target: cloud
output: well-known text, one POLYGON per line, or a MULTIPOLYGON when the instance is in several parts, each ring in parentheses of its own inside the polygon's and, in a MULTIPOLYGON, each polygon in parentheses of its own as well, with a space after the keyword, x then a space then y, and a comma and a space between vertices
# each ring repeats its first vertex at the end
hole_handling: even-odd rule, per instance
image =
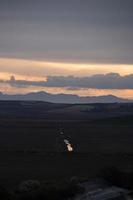
POLYGON ((46 87, 60 87, 76 89, 79 88, 84 88, 103 89, 133 89, 133 74, 125 75, 127 76, 122 76, 117 73, 110 73, 106 74, 98 74, 91 76, 87 77, 83 77, 65 76, 47 76, 47 80, 42 81, 38 81, 20 80, 16 80, 15 76, 11 76, 10 80, 0 80, 0 83, 6 83, 12 86, 17 87, 27 87, 31 86, 46 87))
POLYGON ((76 62, 114 63, 121 64, 126 63, 133 64, 133 37, 132 39, 133 31, 133 11, 132 13, 133 4, 133 0, 66 0, 37 0, 20 1, 16 0, 0 0, 0 54, 1 57, 14 57, 35 60, 52 60, 68 62, 76 62))

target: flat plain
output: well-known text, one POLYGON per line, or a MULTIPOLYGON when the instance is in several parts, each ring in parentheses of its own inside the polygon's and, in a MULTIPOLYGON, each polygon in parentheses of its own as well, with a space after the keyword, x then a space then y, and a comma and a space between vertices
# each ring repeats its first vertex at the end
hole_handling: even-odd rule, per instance
POLYGON ((0 182, 7 187, 13 187, 22 181, 31 179, 47 181, 48 180, 56 180, 68 178, 75 176, 83 178, 90 178, 96 176, 103 168, 115 166, 127 170, 133 168, 133 125, 132 104, 128 104, 90 105, 86 106, 82 105, 52 105, 52 108, 46 110, 45 103, 40 102, 39 106, 34 102, 26 104, 26 102, 17 102, 18 106, 16 109, 16 102, 1 102, 0 107, 1 108, 0 113, 0 182), (69 140, 73 147, 73 152, 68 152, 65 144, 62 138, 61 132, 63 132, 63 138, 69 139, 69 140), (28 112, 29 106, 31 110, 28 112), (43 109, 43 115, 42 115, 42 107, 43 109), (25 107, 21 107, 22 104, 25 107))

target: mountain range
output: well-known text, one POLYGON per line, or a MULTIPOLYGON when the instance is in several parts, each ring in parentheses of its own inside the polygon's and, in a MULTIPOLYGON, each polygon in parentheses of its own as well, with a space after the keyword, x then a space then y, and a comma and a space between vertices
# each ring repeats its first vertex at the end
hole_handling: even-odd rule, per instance
POLYGON ((1 92, 0 93, 0 100, 5 100, 28 101, 42 101, 56 103, 68 103, 72 104, 79 103, 83 104, 86 103, 124 103, 133 102, 133 100, 126 99, 117 97, 112 95, 98 96, 88 96, 82 97, 77 95, 69 94, 53 94, 41 91, 39 92, 35 92, 24 94, 15 94, 13 95, 9 94, 5 94, 1 92))

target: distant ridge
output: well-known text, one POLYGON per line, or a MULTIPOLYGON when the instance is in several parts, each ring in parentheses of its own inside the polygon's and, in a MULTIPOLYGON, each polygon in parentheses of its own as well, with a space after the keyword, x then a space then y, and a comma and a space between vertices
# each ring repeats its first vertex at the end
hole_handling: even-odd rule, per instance
POLYGON ((120 98, 117 97, 112 95, 100 96, 91 96, 81 97, 77 95, 67 94, 52 94, 45 92, 41 91, 39 92, 35 92, 24 94, 14 94, 16 95, 2 94, 4 93, 0 92, 0 100, 11 100, 24 101, 22 100, 31 101, 42 101, 56 103, 91 103, 126 103, 133 102, 133 100, 131 100, 120 98))

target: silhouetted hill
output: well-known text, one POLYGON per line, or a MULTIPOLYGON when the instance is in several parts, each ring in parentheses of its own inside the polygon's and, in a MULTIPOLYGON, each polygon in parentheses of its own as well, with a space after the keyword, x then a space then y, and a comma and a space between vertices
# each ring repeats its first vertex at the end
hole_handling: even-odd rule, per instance
POLYGON ((112 95, 102 96, 91 96, 81 97, 77 95, 67 94, 52 94, 44 92, 33 92, 35 93, 21 94, 11 95, 0 93, 0 100, 19 100, 24 101, 22 100, 34 101, 42 101, 56 103, 68 103, 72 104, 79 103, 83 104, 86 103, 112 103, 119 102, 117 103, 131 102, 131 100, 120 98, 117 97, 112 95))

